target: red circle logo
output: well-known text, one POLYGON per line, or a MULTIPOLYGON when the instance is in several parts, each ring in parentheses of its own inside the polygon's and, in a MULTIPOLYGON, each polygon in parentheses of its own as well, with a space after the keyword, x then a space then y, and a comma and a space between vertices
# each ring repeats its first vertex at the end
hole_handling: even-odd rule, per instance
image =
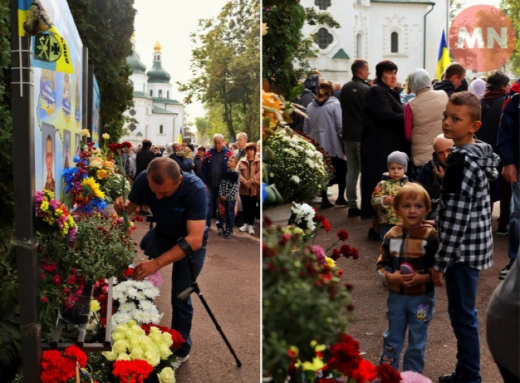
POLYGON ((452 23, 449 32, 449 48, 452 55, 458 63, 475 72, 486 72, 496 70, 505 64, 513 52, 516 42, 516 34, 513 24, 506 14, 496 7, 485 5, 476 5, 467 8, 458 14, 452 23))

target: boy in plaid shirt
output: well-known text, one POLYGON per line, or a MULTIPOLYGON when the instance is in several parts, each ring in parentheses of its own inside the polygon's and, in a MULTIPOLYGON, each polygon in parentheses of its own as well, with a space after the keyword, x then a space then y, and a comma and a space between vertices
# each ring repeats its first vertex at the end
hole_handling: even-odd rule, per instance
POLYGON ((230 156, 227 163, 228 171, 222 175, 222 178, 219 189, 219 199, 225 208, 225 216, 226 230, 224 230, 223 220, 220 213, 220 209, 217 209, 217 222, 218 234, 224 236, 224 238, 229 239, 233 237, 233 229, 235 218, 235 206, 239 191, 239 174, 236 170, 237 162, 237 158, 234 156, 230 156))
POLYGON ((442 186, 438 218, 439 248, 435 256, 432 274, 434 284, 439 287, 444 287, 443 276, 445 276, 450 321, 457 339, 457 363, 454 374, 439 377, 439 383, 480 383, 480 350, 477 315, 475 307, 479 272, 492 266, 492 245, 490 191, 489 181, 495 180, 498 175, 497 167, 500 161, 491 146, 473 138, 481 125, 481 107, 478 98, 469 92, 459 92, 451 96, 444 112, 443 123, 443 132, 445 137, 454 141, 455 147, 449 156, 442 186))

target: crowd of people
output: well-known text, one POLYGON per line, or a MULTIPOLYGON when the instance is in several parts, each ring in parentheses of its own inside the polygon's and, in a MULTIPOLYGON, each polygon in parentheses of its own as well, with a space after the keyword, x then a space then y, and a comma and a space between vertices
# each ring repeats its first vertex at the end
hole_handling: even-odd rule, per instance
MULTIPOLYGON (((384 335, 384 346, 380 361, 398 368, 406 331, 410 333, 403 369, 421 373, 423 369, 428 327, 434 308, 434 287, 446 287, 450 320, 457 340, 457 363, 454 373, 439 378, 439 383, 480 383, 480 348, 477 317, 475 309, 479 272, 493 266, 493 239, 491 221, 493 203, 500 200, 500 214, 496 236, 509 236, 509 262, 498 277, 504 281, 497 290, 489 307, 488 316, 495 326, 503 326, 502 331, 488 330, 489 346, 505 382, 519 382, 519 269, 516 260, 520 242, 520 185, 519 180, 520 138, 520 79, 512 83, 508 76, 499 71, 468 81, 465 68, 457 63, 449 64, 441 79, 432 79, 424 68, 414 69, 407 77, 404 88, 397 80, 398 65, 385 59, 376 65, 376 78, 369 83, 369 62, 356 59, 352 65, 353 79, 343 85, 323 80, 319 72, 305 79, 303 92, 296 102, 306 108, 308 119, 295 119, 293 128, 304 132, 321 145, 330 157, 336 173, 330 185, 338 183, 338 195, 335 205, 348 205, 348 217, 359 217, 373 220, 367 238, 383 242, 377 270, 388 290, 388 328, 384 335), (358 197, 358 181, 362 192, 358 197)), ((335 206, 328 199, 330 194, 325 188, 321 193, 321 209, 335 206)))
MULTIPOLYGON (((155 158, 168 157, 176 162, 182 171, 193 174, 200 178, 206 186, 208 203, 207 224, 208 230, 211 226, 211 222, 215 217, 218 235, 228 239, 233 237, 233 227, 237 225, 239 231, 255 235, 254 224, 260 213, 259 197, 260 193, 260 142, 247 142, 248 135, 244 132, 239 132, 235 143, 226 143, 223 135, 217 133, 213 138, 213 147, 207 148, 201 145, 196 147, 191 142, 191 138, 184 138, 181 143, 172 143, 165 146, 154 146, 150 140, 146 139, 136 148, 130 148, 124 156, 126 174, 133 181, 144 171, 155 158)), ((142 212, 149 214, 148 206, 141 206, 142 212)))

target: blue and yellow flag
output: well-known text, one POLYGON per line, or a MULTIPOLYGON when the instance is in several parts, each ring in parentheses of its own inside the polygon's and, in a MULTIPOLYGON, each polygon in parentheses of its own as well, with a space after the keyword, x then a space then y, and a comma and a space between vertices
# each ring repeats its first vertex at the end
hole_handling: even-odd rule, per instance
POLYGON ((179 134, 178 138, 178 142, 181 143, 182 143, 183 137, 182 132, 183 134, 182 130, 182 126, 181 125, 179 134))
POLYGON ((449 52, 445 37, 445 33, 443 29, 439 50, 438 55, 438 59, 436 71, 436 78, 440 80, 444 71, 446 68, 450 63, 449 52))
POLYGON ((18 0, 18 22, 19 36, 35 36, 33 47, 34 48, 32 65, 38 67, 50 70, 72 74, 74 74, 74 69, 70 55, 70 51, 67 43, 49 17, 39 0, 18 0))

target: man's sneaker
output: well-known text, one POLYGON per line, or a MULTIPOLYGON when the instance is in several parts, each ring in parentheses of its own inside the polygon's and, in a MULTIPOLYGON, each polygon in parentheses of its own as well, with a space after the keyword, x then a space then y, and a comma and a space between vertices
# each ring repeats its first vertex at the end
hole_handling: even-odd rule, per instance
POLYGON ((499 280, 504 280, 507 276, 510 270, 511 264, 510 262, 507 266, 505 266, 499 274, 499 280))
POLYGON ((335 205, 343 206, 347 206, 348 205, 348 201, 346 199, 342 198, 338 198, 335 202, 335 205))
POLYGON ((496 232, 496 236, 499 237, 504 237, 508 235, 508 231, 507 227, 499 227, 496 232))
POLYGON ((173 363, 172 361, 172 366, 173 370, 176 370, 184 363, 189 359, 190 355, 189 354, 185 357, 176 357, 176 359, 173 363))
POLYGON ((250 235, 254 235, 255 233, 254 227, 251 225, 250 224, 248 228, 248 232, 250 235))
POLYGON ((222 228, 218 228, 218 234, 219 236, 223 236, 225 233, 224 229, 222 228))
POLYGON ((248 230, 249 226, 248 224, 245 224, 239 228, 239 231, 242 232, 246 232, 248 230))
POLYGON ((439 377, 438 383, 460 383, 458 379, 456 378, 454 374, 449 374, 451 375, 446 375, 439 377))
POLYGON ((348 211, 348 217, 357 217, 361 215, 361 210, 355 207, 353 208, 349 208, 348 211))
POLYGON ((225 232, 223 235, 224 238, 227 239, 231 239, 233 237, 233 233, 231 232, 225 232))

